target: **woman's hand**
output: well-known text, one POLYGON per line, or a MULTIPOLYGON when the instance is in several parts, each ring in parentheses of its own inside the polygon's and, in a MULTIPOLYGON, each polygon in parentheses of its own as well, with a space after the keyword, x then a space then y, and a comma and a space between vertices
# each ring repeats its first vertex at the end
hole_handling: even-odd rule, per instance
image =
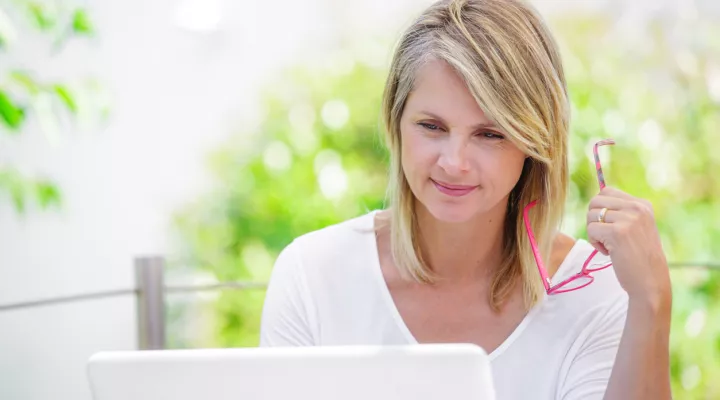
POLYGON ((634 197, 614 188, 606 187, 590 201, 587 219, 589 242, 603 254, 610 255, 618 281, 628 294, 628 311, 625 325, 606 393, 604 399, 671 399, 669 351, 669 339, 671 320, 671 292, 668 266, 657 229, 652 206, 648 201, 634 197), (603 208, 607 208, 602 222, 598 219, 603 208))
POLYGON ((632 299, 652 300, 652 304, 663 305, 670 301, 671 292, 668 266, 659 235, 652 206, 649 201, 637 198, 612 187, 606 187, 590 201, 587 217, 587 229, 590 243, 603 254, 610 255, 618 281, 632 299), (602 223, 597 219, 603 208, 607 208, 602 223))

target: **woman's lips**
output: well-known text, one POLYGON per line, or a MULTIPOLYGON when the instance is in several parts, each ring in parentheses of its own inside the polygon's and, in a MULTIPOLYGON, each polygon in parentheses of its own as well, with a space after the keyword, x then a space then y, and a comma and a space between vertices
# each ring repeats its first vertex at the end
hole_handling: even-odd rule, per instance
POLYGON ((465 196, 475 190, 478 186, 458 185, 449 184, 442 182, 436 181, 431 179, 436 188, 441 192, 448 195, 455 197, 465 196))

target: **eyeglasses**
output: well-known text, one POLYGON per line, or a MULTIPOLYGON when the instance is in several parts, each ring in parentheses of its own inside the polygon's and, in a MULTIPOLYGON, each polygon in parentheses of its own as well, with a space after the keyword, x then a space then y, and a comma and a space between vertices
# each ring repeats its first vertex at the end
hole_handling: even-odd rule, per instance
MULTIPOLYGON (((535 236, 530 225, 529 216, 529 211, 537 204, 537 200, 534 200, 525 207, 523 213, 524 224, 530 241, 534 257, 547 294, 550 295, 574 291, 586 287, 595 280, 591 273, 605 269, 613 264, 597 261, 593 261, 599 250, 594 250, 585 261, 580 272, 570 277, 555 285, 551 286, 551 281, 543 262, 540 254, 535 236)), ((614 145, 615 141, 611 139, 606 139, 595 143, 593 150, 598 182, 601 191, 606 186, 599 156, 598 150, 600 146, 610 145, 614 145)))

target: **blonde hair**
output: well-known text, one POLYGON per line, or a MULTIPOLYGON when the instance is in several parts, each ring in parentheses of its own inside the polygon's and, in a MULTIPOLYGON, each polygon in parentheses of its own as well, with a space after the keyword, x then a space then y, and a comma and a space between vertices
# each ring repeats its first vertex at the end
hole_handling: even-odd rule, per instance
POLYGON ((483 112, 499 126, 510 141, 528 156, 520 180, 509 196, 503 239, 503 262, 493 276, 489 300, 494 309, 499 309, 518 281, 522 283, 526 308, 531 308, 545 292, 524 227, 522 215, 523 207, 535 199, 537 204, 531 213, 530 220, 542 254, 548 256, 555 231, 559 228, 564 208, 568 178, 567 143, 569 124, 569 106, 565 78, 557 45, 542 19, 534 9, 520 0, 443 0, 428 7, 403 34, 395 50, 384 92, 382 110, 386 144, 390 152, 390 183, 389 188, 391 251, 398 269, 405 275, 426 283, 433 283, 437 277, 423 259, 419 243, 414 198, 402 169, 400 123, 405 104, 412 90, 417 70, 428 60, 443 60, 451 66, 465 82, 483 112))

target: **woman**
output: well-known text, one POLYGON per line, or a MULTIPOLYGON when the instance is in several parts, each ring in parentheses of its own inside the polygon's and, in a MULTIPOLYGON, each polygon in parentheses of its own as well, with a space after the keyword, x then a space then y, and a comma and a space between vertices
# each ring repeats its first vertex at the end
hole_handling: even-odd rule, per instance
POLYGON ((391 160, 390 207, 299 237, 279 255, 266 296, 261 332, 262 346, 286 346, 466 342, 478 344, 490 354, 498 399, 669 399, 669 336, 671 293, 668 269, 650 203, 606 186, 598 163, 598 176, 602 190, 590 203, 587 215, 588 241, 574 239, 558 232, 568 185, 567 146, 570 109, 559 51, 549 31, 535 11, 519 0, 445 0, 432 5, 405 31, 395 52, 384 95, 383 114, 391 160))

